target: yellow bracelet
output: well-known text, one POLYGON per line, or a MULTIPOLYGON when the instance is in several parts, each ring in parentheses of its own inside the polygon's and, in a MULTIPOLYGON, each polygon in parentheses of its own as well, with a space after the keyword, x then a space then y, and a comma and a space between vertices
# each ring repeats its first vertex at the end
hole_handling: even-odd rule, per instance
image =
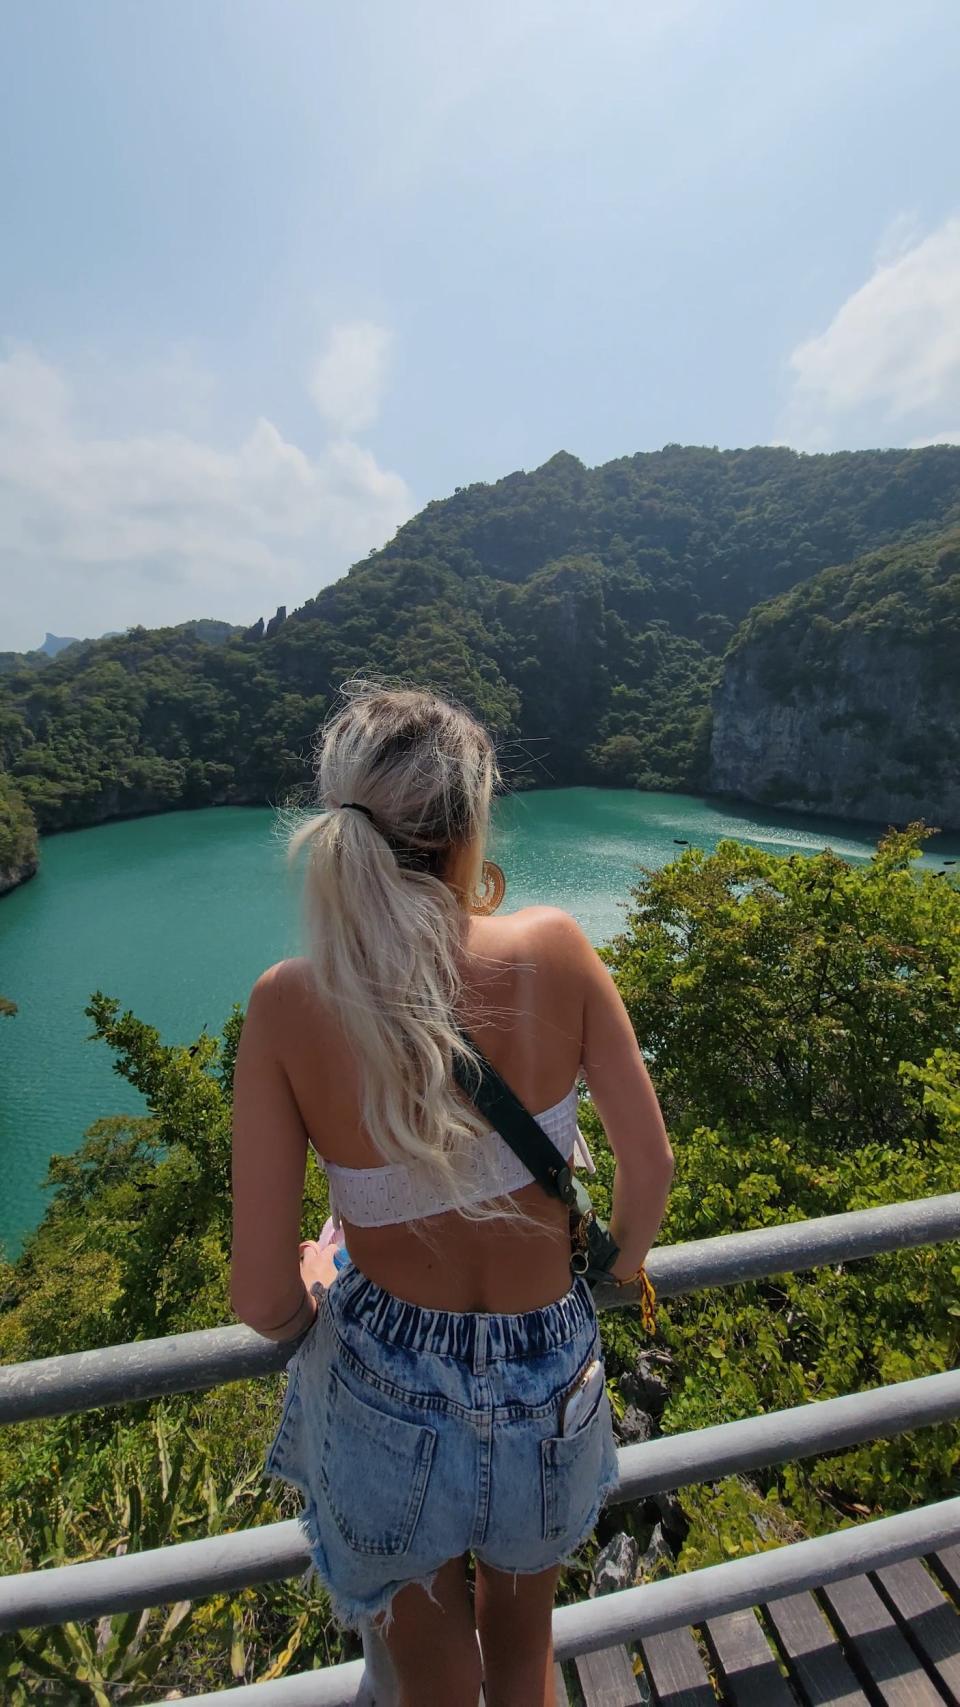
POLYGON ((652 1334, 656 1332, 656 1294, 643 1263, 633 1274, 623 1279, 615 1279, 618 1287, 637 1286, 640 1290, 639 1303, 643 1325, 646 1331, 652 1334))

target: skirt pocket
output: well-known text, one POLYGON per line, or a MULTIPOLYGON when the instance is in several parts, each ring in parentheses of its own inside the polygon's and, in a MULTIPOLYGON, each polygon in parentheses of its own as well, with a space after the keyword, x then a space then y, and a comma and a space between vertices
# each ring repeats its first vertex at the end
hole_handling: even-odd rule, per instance
POLYGON ((437 1439, 436 1430, 383 1412, 351 1391, 332 1367, 329 1374, 326 1436, 319 1471, 325 1497, 342 1538, 356 1553, 395 1556, 405 1553, 411 1545, 427 1489, 437 1439))

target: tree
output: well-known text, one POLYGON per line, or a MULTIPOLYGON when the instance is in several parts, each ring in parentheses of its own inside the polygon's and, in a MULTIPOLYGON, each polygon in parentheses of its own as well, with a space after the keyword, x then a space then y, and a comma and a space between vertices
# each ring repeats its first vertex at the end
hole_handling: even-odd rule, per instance
MULTIPOLYGON (((954 884, 912 869, 925 832, 918 826, 886 837, 867 866, 846 865, 830 852, 786 859, 727 841, 709 858, 691 849, 661 872, 646 872, 634 892, 626 930, 606 952, 668 1114, 678 1167, 661 1239, 670 1242, 960 1190, 960 894, 954 884)), ((957 1251, 943 1245, 679 1300, 661 1310, 661 1329, 673 1357, 673 1373, 661 1425, 666 1432, 695 1428, 951 1368, 960 1354, 957 1251)), ((693 1567, 802 1534, 829 1529, 857 1514, 898 1509, 952 1492, 960 1462, 960 1430, 948 1424, 856 1448, 833 1458, 783 1467, 680 1495, 690 1526, 680 1563, 693 1567)), ((606 1183, 611 1169, 590 1109, 583 1118, 597 1141, 606 1183)))
POLYGON ((0 891, 35 871, 37 862, 37 827, 29 807, 21 791, 10 776, 0 770, 0 891))
POLYGON ((641 1043, 656 1063, 658 1087, 669 1114, 695 1110, 701 1118, 751 1132, 804 1132, 830 1148, 848 1150, 872 1139, 887 1143, 915 1124, 915 1099, 898 1073, 901 1060, 923 1060, 957 1039, 957 1002, 950 980, 960 936, 960 898, 956 886, 912 869, 928 831, 917 825, 884 838, 869 864, 848 864, 829 849, 816 856, 783 857, 727 841, 710 858, 694 848, 659 872, 648 872, 634 893, 625 931, 607 952, 641 1043))

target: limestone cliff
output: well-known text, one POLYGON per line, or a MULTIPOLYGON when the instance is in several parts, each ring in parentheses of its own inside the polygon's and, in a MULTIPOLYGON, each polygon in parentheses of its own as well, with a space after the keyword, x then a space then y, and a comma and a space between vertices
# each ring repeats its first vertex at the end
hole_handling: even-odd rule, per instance
POLYGON ((829 570, 782 598, 753 611, 729 651, 714 699, 709 782, 713 791, 753 801, 883 823, 901 823, 920 817, 942 828, 960 828, 960 535, 954 534, 881 552, 842 568, 829 570))

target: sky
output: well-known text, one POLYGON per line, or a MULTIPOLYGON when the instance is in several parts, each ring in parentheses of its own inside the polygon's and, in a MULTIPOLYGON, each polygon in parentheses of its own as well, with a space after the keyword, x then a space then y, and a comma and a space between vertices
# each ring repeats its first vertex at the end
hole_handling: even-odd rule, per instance
POLYGON ((46 7, 0 0, 0 650, 38 646, 46 631, 79 636, 211 616, 245 624, 301 602, 388 538, 407 517, 457 486, 537 467, 562 447, 590 465, 673 441, 734 447, 779 442, 807 451, 960 440, 960 5, 938 0, 483 0, 67 0, 46 7))

